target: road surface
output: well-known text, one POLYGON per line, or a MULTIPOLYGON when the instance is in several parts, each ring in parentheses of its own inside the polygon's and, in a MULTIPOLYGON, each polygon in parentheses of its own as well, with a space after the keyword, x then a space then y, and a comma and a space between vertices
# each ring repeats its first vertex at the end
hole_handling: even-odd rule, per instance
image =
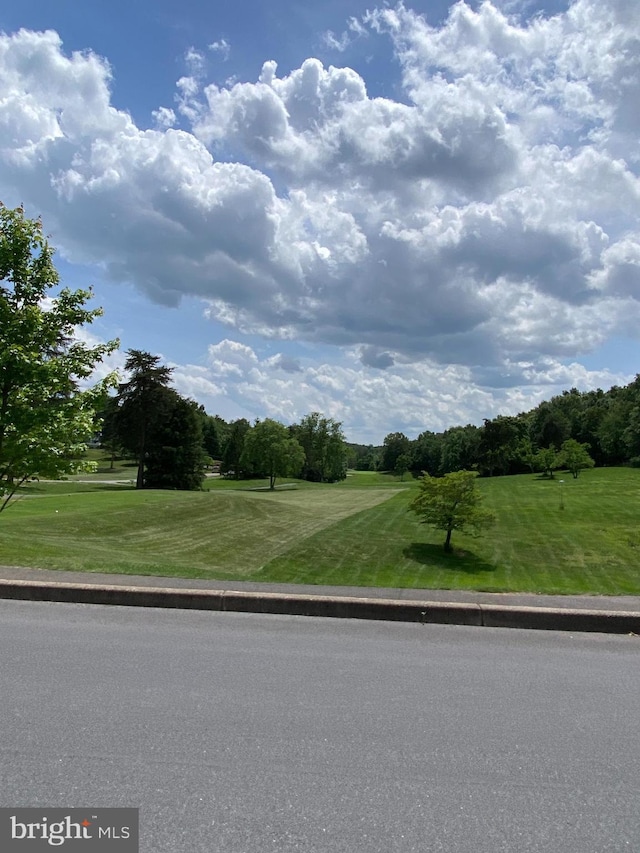
POLYGON ((142 853, 436 853, 540 853, 601 853, 640 850, 640 638, 220 613, 0 601, 0 806, 139 806, 142 853))

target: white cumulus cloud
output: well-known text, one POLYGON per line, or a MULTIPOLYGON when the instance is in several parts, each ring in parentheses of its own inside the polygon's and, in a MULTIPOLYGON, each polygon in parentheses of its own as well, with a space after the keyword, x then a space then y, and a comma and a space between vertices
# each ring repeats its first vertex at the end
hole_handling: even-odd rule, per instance
MULTIPOLYGON (((155 302, 178 307, 182 296, 201 298, 209 315, 233 330, 339 346, 358 353, 350 367, 312 369, 291 362, 255 363, 249 353, 220 351, 199 381, 222 390, 226 376, 237 376, 244 405, 260 395, 264 371, 275 376, 282 401, 269 397, 270 412, 286 417, 317 406, 328 413, 345 388, 357 388, 356 404, 381 416, 391 399, 386 383, 392 381, 407 407, 419 381, 435 389, 431 404, 455 382, 462 390, 447 407, 446 418, 488 405, 483 383, 535 386, 560 359, 570 363, 618 333, 636 336, 640 314, 640 111, 640 5, 622 0, 577 0, 555 15, 509 15, 487 0, 475 9, 460 1, 443 24, 435 27, 406 5, 381 8, 347 24, 348 36, 384 40, 401 73, 397 99, 371 96, 365 78, 351 68, 327 67, 312 56, 283 76, 267 56, 258 80, 208 84, 204 54, 188 51, 189 75, 178 80, 176 108, 188 130, 177 130, 174 110, 158 107, 153 128, 143 128, 111 103, 109 62, 89 52, 68 54, 55 32, 0 34, 0 185, 5 201, 20 200, 42 217, 69 260, 101 265, 113 281, 132 283, 155 302)), ((219 39, 209 49, 224 56, 229 44, 219 39)))

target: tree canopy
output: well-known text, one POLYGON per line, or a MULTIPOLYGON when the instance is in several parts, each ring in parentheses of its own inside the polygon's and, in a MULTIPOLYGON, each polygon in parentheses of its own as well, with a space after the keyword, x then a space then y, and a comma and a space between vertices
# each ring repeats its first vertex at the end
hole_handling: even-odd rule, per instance
POLYGON ((103 311, 99 308, 88 308, 92 290, 57 289, 60 281, 52 259, 54 252, 44 235, 41 222, 26 217, 22 207, 10 209, 0 204, 0 511, 5 508, 18 487, 34 474, 54 479, 76 471, 83 465, 78 460, 94 430, 94 413, 106 394, 110 378, 89 389, 81 390, 80 384, 89 379, 97 364, 118 346, 117 341, 90 346, 76 338, 75 329, 92 323, 103 311))
POLYGON ((166 388, 160 395, 160 415, 147 443, 146 470, 144 484, 146 488, 157 488, 187 490, 196 490, 201 488, 205 470, 205 452, 203 446, 202 423, 196 403, 181 396, 173 388, 166 388))
POLYGON ((581 470, 594 467, 595 463, 588 451, 588 444, 578 442, 574 439, 569 439, 562 443, 560 454, 561 464, 565 465, 572 474, 573 478, 577 479, 581 470))
POLYGON ((475 482, 477 472, 461 470, 447 474, 441 478, 435 478, 425 474, 420 481, 420 492, 410 504, 410 510, 416 513, 424 523, 447 532, 443 550, 450 553, 452 532, 470 529, 476 534, 496 521, 494 514, 482 507, 482 498, 475 482))
POLYGON ((305 461, 304 450, 296 439, 291 437, 286 427, 279 422, 269 419, 257 422, 246 434, 244 440, 244 448, 241 462, 242 466, 265 476, 269 478, 269 488, 274 490, 276 478, 280 476, 291 476, 299 474, 305 461))
POLYGON ((170 385, 172 369, 160 364, 160 358, 144 351, 129 349, 125 366, 130 375, 128 381, 120 384, 116 401, 117 406, 110 427, 123 447, 134 455, 138 464, 136 488, 158 488, 195 489, 200 488, 204 475, 205 460, 202 431, 202 419, 197 404, 182 397, 170 385))
POLYGON ((120 384, 117 397, 118 403, 118 410, 116 418, 116 431, 122 446, 134 456, 138 464, 136 485, 138 489, 145 487, 145 467, 149 444, 154 430, 161 421, 167 398, 165 393, 169 386, 172 370, 160 364, 160 358, 149 353, 135 349, 129 349, 124 367, 131 377, 127 381, 120 384))
POLYGON ((305 457, 302 473, 304 479, 315 482, 336 482, 346 478, 346 445, 341 423, 323 416, 318 412, 313 412, 303 417, 300 423, 290 427, 293 437, 297 439, 304 451, 305 457))

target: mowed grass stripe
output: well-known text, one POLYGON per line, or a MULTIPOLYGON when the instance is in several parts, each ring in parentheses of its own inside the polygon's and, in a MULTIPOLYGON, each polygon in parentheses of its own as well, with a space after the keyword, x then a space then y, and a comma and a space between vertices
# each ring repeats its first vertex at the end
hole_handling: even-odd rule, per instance
POLYGON ((62 494, 65 484, 33 484, 29 494, 47 496, 22 501, 0 516, 0 563, 95 571, 343 585, 524 591, 551 593, 640 594, 640 469, 599 469, 586 472, 577 480, 545 481, 533 475, 478 480, 478 486, 499 519, 494 529, 478 539, 455 532, 453 555, 442 552, 443 533, 423 525, 407 510, 418 484, 408 479, 402 486, 382 477, 361 477, 364 484, 379 482, 380 488, 355 488, 354 483, 329 485, 309 484, 298 490, 269 493, 213 489, 208 493, 150 492, 66 484, 74 494, 62 494))
POLYGON ((260 579, 281 582, 427 588, 473 589, 492 591, 522 591, 556 593, 640 594, 640 471, 633 469, 601 469, 583 474, 578 480, 565 478, 546 481, 530 475, 480 480, 478 484, 488 504, 498 515, 496 527, 480 538, 454 533, 454 554, 446 555, 442 548, 444 534, 423 525, 407 510, 414 490, 397 495, 387 503, 342 520, 276 558, 259 573, 260 579))
POLYGON ((147 491, 95 492, 56 494, 54 499, 21 501, 3 516, 0 561, 4 564, 103 572, 178 575, 189 577, 248 577, 275 556, 339 519, 388 499, 394 493, 388 490, 340 490, 321 489, 274 493, 246 493, 226 491, 201 493, 147 491))
POLYGON ((497 512, 499 520, 495 530, 478 548, 510 578, 509 589, 514 583, 525 588, 564 592, 596 591, 611 594, 640 593, 640 554, 637 534, 640 520, 640 471, 633 469, 601 469, 585 473, 576 480, 566 477, 547 481, 528 476, 484 480, 481 484, 489 505, 497 512))

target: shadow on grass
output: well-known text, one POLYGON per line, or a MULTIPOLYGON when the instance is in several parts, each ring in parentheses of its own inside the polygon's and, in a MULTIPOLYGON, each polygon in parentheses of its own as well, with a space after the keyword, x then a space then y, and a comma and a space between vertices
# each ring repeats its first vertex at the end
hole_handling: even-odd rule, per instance
POLYGON ((495 566, 483 560, 471 552, 453 548, 452 553, 446 553, 441 545, 425 543, 413 543, 403 549, 403 557, 433 568, 455 572, 462 572, 472 575, 493 572, 497 570, 495 566))
POLYGON ((135 490, 135 484, 131 483, 123 484, 107 483, 84 481, 86 482, 70 481, 57 481, 49 485, 53 487, 29 485, 22 488, 16 493, 16 498, 33 496, 31 497, 57 496, 61 494, 81 494, 90 492, 123 491, 135 490))

